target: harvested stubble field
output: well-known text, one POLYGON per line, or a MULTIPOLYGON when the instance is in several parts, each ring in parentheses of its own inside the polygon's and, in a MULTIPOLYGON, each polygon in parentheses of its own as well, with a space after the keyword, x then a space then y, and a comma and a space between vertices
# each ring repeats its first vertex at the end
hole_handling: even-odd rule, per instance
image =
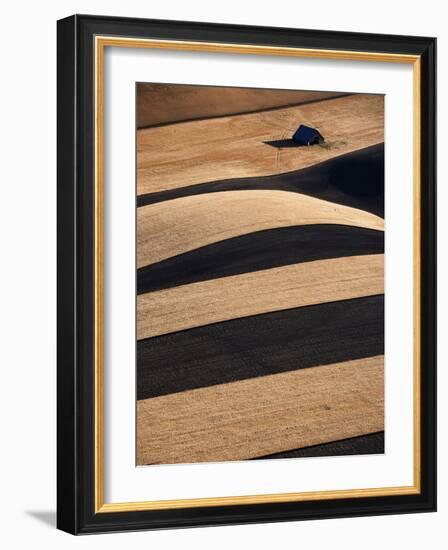
POLYGON ((383 336, 384 248, 384 103, 383 96, 145 84, 138 89, 137 180, 137 464, 150 464, 383 452, 384 406, 383 336), (300 123, 319 128, 329 146, 274 148, 265 142, 289 138, 300 123))

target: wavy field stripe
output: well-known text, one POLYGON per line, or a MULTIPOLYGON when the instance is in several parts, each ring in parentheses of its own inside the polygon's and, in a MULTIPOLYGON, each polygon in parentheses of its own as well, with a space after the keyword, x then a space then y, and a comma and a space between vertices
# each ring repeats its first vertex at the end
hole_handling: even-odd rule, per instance
POLYGON ((328 457, 333 456, 364 455, 371 454, 384 454, 384 431, 374 433, 356 437, 308 447, 286 451, 256 458, 257 460, 261 459, 264 460, 284 458, 328 457))
POLYGON ((285 309, 384 293, 384 256, 379 254, 316 261, 292 265, 190 284, 150 293, 139 295, 137 299, 137 340, 143 339, 219 322, 285 309))
POLYGON ((364 211, 340 205, 305 195, 282 191, 270 190, 244 190, 223 192, 187 197, 141 207, 137 209, 137 267, 139 268, 206 245, 245 234, 267 229, 300 225, 327 224, 337 224, 361 227, 378 230, 384 230, 384 219, 364 211))
POLYGON ((338 92, 305 91, 231 87, 156 83, 137 83, 137 127, 159 126, 166 124, 173 124, 193 120, 232 115, 259 111, 323 100, 349 94, 338 92))
POLYGON ((272 189, 301 193, 337 203, 365 210, 380 216, 384 217, 384 144, 380 144, 339 156, 304 169, 275 175, 249 178, 238 178, 204 183, 137 196, 137 207, 187 196, 224 191, 255 189, 272 189))
POLYGON ((309 261, 368 254, 379 254, 384 252, 384 232, 351 226, 335 225, 309 225, 278 228, 256 232, 222 241, 169 258, 161 262, 140 268, 137 273, 137 290, 139 294, 212 279, 246 273, 309 261))
POLYGON ((137 195, 182 187, 199 183, 239 177, 251 177, 264 176, 298 170, 346 153, 384 142, 384 96, 361 94, 326 100, 321 102, 257 113, 197 121, 155 128, 137 130, 137 195), (300 124, 317 127, 331 147, 325 148, 317 146, 279 150, 264 143, 268 141, 281 140, 290 137, 300 124))
POLYGON ((209 325, 190 330, 137 341, 137 398, 142 399, 250 378, 383 354, 384 350, 384 297, 379 295, 286 310, 209 325))
POLYGON ((247 459, 384 430, 383 397, 383 356, 357 360, 267 376, 138 401, 137 406, 137 464, 210 462, 247 459))

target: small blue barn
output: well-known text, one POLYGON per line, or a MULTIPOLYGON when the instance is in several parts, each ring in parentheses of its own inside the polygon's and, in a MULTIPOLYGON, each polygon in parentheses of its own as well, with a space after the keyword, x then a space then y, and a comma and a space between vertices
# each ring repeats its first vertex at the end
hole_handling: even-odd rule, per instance
POLYGON ((296 143, 300 145, 310 145, 323 143, 325 141, 324 138, 317 129, 303 125, 300 125, 294 134, 292 140, 296 143))

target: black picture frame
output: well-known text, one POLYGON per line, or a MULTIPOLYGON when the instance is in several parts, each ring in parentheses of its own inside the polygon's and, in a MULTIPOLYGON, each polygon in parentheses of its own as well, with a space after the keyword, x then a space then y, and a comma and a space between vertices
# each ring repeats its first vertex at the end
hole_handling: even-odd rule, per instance
POLYGON ((436 511, 436 151, 436 42, 434 38, 200 23, 75 15, 58 21, 57 30, 58 153, 57 157, 58 199, 58 339, 57 408, 58 424, 57 491, 58 495, 57 528, 73 534, 136 530, 378 515, 436 511), (265 46, 411 55, 420 57, 421 138, 420 159, 421 174, 420 233, 421 237, 420 306, 421 367, 420 372, 421 403, 420 414, 421 479, 419 493, 301 501, 242 504, 152 510, 98 511, 95 504, 95 379, 94 372, 95 350, 94 332, 95 322, 95 137, 94 114, 95 101, 94 40, 99 35, 265 46))

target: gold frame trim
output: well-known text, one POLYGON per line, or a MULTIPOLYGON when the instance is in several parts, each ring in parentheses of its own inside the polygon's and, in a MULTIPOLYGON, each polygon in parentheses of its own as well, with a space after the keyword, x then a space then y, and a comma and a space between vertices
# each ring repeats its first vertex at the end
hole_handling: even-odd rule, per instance
POLYGON ((95 276, 95 343, 94 347, 95 415, 94 431, 95 443, 95 482, 94 513, 122 512, 252 504, 308 501, 421 494, 421 426, 420 421, 421 399, 420 372, 421 367, 420 342, 420 280, 421 260, 420 233, 421 221, 420 214, 421 192, 420 158, 421 152, 421 99, 420 95, 421 75, 421 56, 383 53, 267 46, 188 41, 126 38, 107 36, 96 36, 94 45, 95 67, 95 276), (147 48, 171 50, 297 57, 342 60, 357 60, 374 62, 405 63, 413 65, 413 182, 414 211, 413 216, 414 264, 413 268, 414 326, 414 374, 413 378, 414 434, 414 483, 409 486, 255 495, 153 501, 104 503, 104 380, 103 334, 104 254, 104 166, 104 51, 106 47, 147 48))

